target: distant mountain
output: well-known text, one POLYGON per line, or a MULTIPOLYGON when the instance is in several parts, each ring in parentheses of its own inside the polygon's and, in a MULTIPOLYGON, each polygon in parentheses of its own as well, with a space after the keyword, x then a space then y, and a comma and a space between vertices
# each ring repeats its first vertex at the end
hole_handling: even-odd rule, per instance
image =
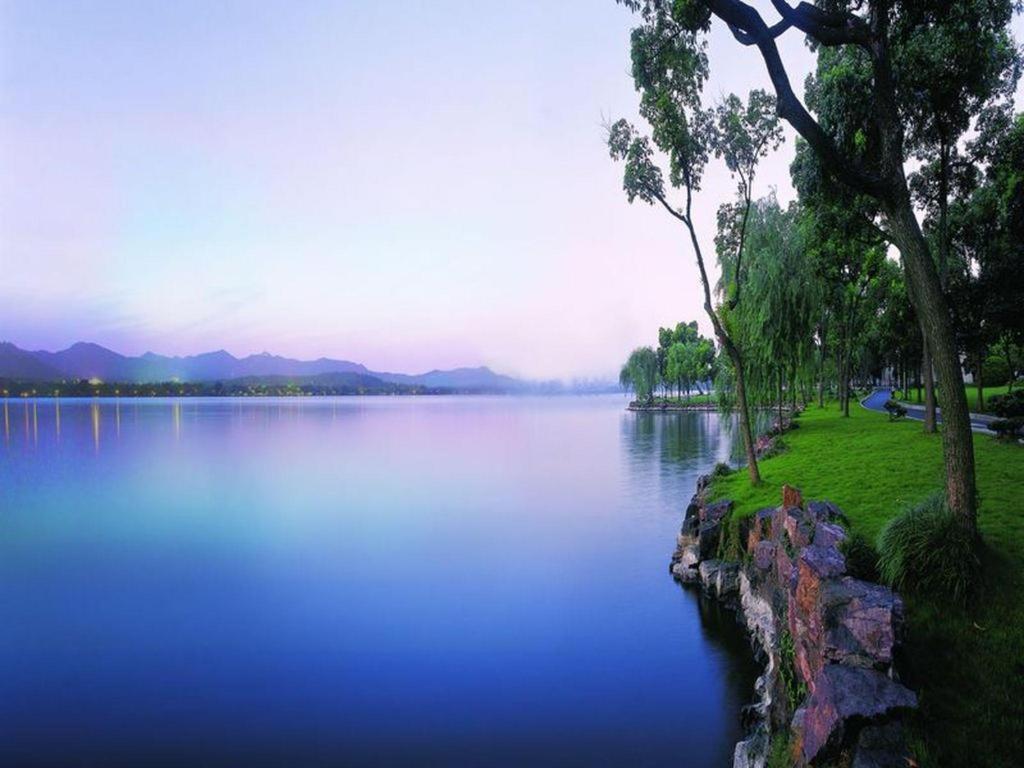
POLYGON ((264 353, 238 358, 223 350, 184 357, 170 357, 149 352, 137 357, 125 356, 94 343, 80 342, 58 352, 22 350, 12 343, 0 343, 0 377, 28 381, 49 381, 96 378, 106 382, 151 383, 172 381, 201 382, 266 379, 272 376, 275 384, 287 379, 310 384, 314 377, 352 373, 351 383, 358 383, 360 376, 367 377, 364 383, 379 382, 461 391, 513 392, 526 390, 531 386, 520 380, 495 373, 486 367, 431 371, 420 375, 374 372, 355 362, 325 358, 309 361, 297 360, 264 353))
POLYGON ((486 367, 467 368, 463 367, 450 370, 435 370, 419 375, 412 375, 389 373, 371 373, 377 378, 394 383, 426 386, 433 388, 474 389, 489 389, 507 391, 514 391, 523 389, 527 386, 526 382, 510 377, 495 373, 486 367))
POLYGON ((22 350, 10 342, 0 342, 0 377, 32 381, 39 380, 59 380, 62 376, 60 371, 37 358, 33 353, 22 350))

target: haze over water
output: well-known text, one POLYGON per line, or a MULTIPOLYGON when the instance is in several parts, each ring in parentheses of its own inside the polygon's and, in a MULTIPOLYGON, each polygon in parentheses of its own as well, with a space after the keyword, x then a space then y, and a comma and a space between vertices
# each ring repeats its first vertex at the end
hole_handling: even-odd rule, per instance
POLYGON ((755 671, 736 622, 677 587, 667 572, 668 557, 696 476, 730 454, 731 439, 715 414, 630 414, 622 398, 533 398, 440 397, 253 400, 21 400, 4 402, 0 456, 0 765, 231 765, 718 766, 729 762, 755 671))

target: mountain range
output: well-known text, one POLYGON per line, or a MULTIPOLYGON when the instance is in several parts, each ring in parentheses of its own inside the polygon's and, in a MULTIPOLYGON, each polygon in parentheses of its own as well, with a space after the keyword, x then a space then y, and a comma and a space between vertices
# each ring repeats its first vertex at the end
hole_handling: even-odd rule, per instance
POLYGON ((0 378, 24 381, 53 381, 91 379, 118 383, 205 382, 266 379, 303 381, 322 378, 331 374, 353 374, 348 378, 430 388, 467 391, 512 392, 530 389, 531 383, 495 373, 486 367, 434 370, 418 375, 372 371, 357 362, 324 358, 307 361, 263 353, 238 358, 223 350, 182 357, 161 355, 150 352, 134 357, 123 355, 94 343, 80 342, 58 352, 24 350, 9 342, 0 342, 0 378))

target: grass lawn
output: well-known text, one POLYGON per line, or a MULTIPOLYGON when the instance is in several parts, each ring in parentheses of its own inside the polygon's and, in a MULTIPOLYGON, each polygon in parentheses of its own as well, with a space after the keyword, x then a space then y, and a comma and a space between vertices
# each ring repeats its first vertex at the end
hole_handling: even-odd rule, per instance
MULTIPOLYGON (((984 409, 978 409, 977 384, 964 384, 970 412, 988 413, 989 409, 989 404, 991 396, 1006 394, 1009 389, 1008 385, 998 386, 985 386, 983 390, 985 405, 984 409)), ((917 404, 923 404, 924 398, 923 388, 919 398, 917 388, 911 388, 905 395, 898 397, 906 402, 917 404)), ((1020 389, 1022 385, 1018 382, 1013 388, 1020 389)))
MULTIPOLYGON (((1024 764, 1024 519, 1024 447, 1000 443, 990 436, 974 435, 981 508, 980 525, 986 544, 986 587, 981 598, 965 611, 949 604, 936 604, 906 596, 909 635, 901 665, 905 680, 918 691, 922 708, 914 725, 922 766, 1003 766, 1024 764)), ((888 416, 853 405, 850 418, 844 420, 832 406, 821 411, 813 404, 798 418, 799 428, 784 436, 788 451, 760 463, 763 484, 753 488, 742 471, 715 480, 713 496, 735 500, 737 516, 747 516, 762 507, 779 505, 784 482, 801 488, 805 499, 829 499, 839 505, 850 519, 851 528, 875 540, 885 522, 900 512, 903 505, 915 502, 943 486, 940 436, 923 434, 920 422, 888 422, 888 416)))

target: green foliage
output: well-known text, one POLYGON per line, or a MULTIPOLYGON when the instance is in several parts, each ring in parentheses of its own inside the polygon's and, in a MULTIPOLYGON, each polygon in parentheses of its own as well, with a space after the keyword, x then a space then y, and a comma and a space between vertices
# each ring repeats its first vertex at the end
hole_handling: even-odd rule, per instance
POLYGON ((639 401, 651 401, 659 380, 658 363, 656 354, 651 347, 641 347, 634 350, 629 357, 619 376, 620 384, 625 384, 633 389, 639 401))
POLYGON ((1020 438, 1024 429, 1024 417, 1009 417, 1011 418, 997 419, 989 423, 989 428, 996 433, 1000 439, 1014 440, 1020 438))
POLYGON ((723 477, 732 474, 735 470, 726 463, 724 462, 717 462, 712 470, 711 475, 714 478, 723 477))
POLYGON ((795 711, 807 695, 807 687, 805 682, 801 679, 795 663, 795 651, 792 635, 787 631, 783 631, 779 639, 780 662, 779 667, 779 678, 787 697, 787 702, 790 713, 795 711))
POLYGON ((1019 390, 996 396, 991 398, 989 407, 992 413, 1003 418, 1011 418, 1024 416, 1024 390, 1019 390))
POLYGON ((993 355, 985 359, 982 374, 984 384, 989 384, 999 386, 1010 383, 1011 373, 1009 367, 1004 359, 993 355))
POLYGON ((839 548, 846 560, 847 571, 852 577, 872 582, 878 582, 880 577, 878 564, 879 554, 868 538, 858 531, 850 534, 840 543, 839 548))
POLYGON ((766 768, 791 768, 792 764, 792 746, 788 732, 780 732, 773 735, 770 743, 768 756, 767 757, 766 768))
POLYGON ((879 554, 878 567, 882 579, 899 591, 963 604, 971 594, 979 578, 980 562, 978 555, 978 541, 975 535, 967 530, 949 510, 942 495, 936 492, 888 522, 879 536, 879 554))

